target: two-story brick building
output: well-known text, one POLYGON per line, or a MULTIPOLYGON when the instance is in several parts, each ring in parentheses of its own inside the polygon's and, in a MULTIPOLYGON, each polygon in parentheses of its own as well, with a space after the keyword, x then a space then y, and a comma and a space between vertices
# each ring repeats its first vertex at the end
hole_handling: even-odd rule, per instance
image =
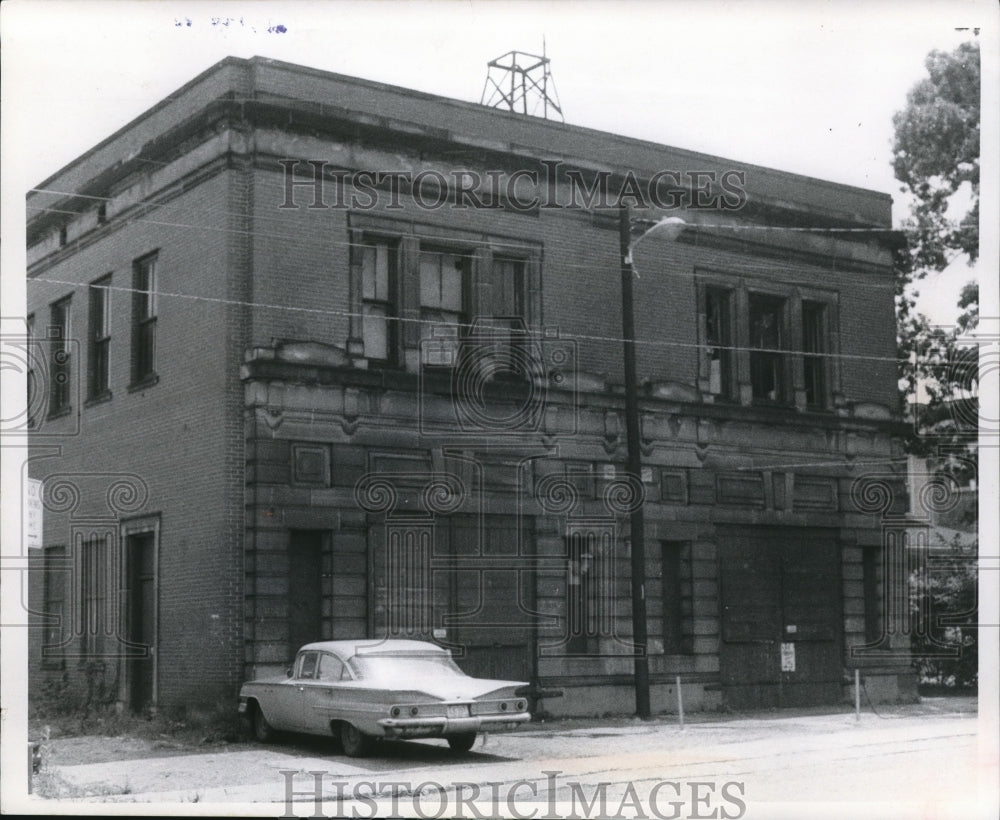
POLYGON ((897 458, 890 199, 887 195, 264 59, 225 59, 38 186, 28 196, 29 320, 34 346, 30 475, 43 481, 44 545, 34 559, 32 676, 135 709, 230 698, 242 679, 282 671, 299 643, 320 638, 407 635, 450 645, 466 670, 564 690, 536 707, 557 713, 629 712, 633 700, 628 512, 644 504, 649 661, 654 712, 673 708, 676 675, 692 708, 838 702, 850 668, 863 664, 872 697, 906 697, 912 683, 904 654, 854 651, 884 633, 881 501, 856 482, 870 471, 892 479, 897 458), (651 234, 635 247, 635 308, 641 426, 642 490, 625 475, 618 205, 644 220, 679 214, 689 225, 674 242, 651 234))

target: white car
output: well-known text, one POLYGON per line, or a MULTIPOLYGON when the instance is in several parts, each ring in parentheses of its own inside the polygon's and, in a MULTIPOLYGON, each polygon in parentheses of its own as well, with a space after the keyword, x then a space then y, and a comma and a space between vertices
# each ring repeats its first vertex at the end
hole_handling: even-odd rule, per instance
POLYGON ((421 641, 391 639, 387 640, 344 640, 309 643, 299 650, 288 678, 245 682, 240 691, 239 712, 249 721, 258 740, 265 742, 273 738, 275 730, 338 736, 347 755, 354 757, 367 755, 377 739, 444 738, 455 751, 469 751, 479 731, 509 731, 530 720, 527 699, 521 692, 529 686, 526 682, 472 678, 460 670, 447 649, 421 641))

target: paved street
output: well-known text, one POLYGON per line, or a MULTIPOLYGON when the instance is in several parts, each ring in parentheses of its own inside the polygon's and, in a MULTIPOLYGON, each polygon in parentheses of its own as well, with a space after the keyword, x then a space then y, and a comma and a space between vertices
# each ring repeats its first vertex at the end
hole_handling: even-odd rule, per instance
MULTIPOLYGON (((924 707, 881 715, 781 715, 728 720, 698 716, 682 730, 674 720, 665 718, 647 723, 624 719, 533 724, 518 733, 481 738, 470 754, 456 756, 440 741, 383 744, 373 758, 347 759, 331 740, 288 736, 280 743, 210 752, 53 767, 57 775, 80 790, 85 801, 123 810, 131 803, 167 803, 203 813, 240 811, 274 815, 290 810, 299 816, 324 816, 533 817, 771 818, 776 817, 971 818, 996 816, 986 801, 997 798, 997 783, 981 756, 977 714, 927 702, 924 707)), ((40 801, 39 810, 61 810, 59 802, 40 801)))

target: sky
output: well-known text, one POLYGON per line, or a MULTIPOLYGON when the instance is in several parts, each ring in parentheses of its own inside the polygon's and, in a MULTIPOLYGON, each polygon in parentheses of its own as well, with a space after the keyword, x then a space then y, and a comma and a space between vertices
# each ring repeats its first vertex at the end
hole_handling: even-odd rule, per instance
MULTIPOLYGON (((3 63, 7 108, 3 121, 5 190, 26 191, 223 57, 260 55, 478 103, 489 60, 513 49, 540 54, 544 45, 566 122, 892 194, 896 225, 908 209, 891 170, 892 114, 904 106, 907 91, 925 75, 924 58, 931 49, 951 50, 987 19, 979 0, 936 2, 668 2, 460 2, 212 2, 61 2, 3 3, 3 63)), ((922 285, 921 309, 939 323, 953 320, 958 289, 975 274, 962 261, 922 285)))

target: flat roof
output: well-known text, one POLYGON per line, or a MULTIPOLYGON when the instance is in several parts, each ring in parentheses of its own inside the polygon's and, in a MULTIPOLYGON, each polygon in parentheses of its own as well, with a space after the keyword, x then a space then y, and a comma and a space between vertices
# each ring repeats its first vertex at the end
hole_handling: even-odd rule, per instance
MULTIPOLYGON (((410 89, 262 57, 242 58, 228 57, 216 63, 36 186, 74 193, 102 172, 128 161, 166 130, 193 116, 215 100, 293 102, 309 106, 316 114, 334 116, 351 115, 405 134, 408 124, 419 126, 420 133, 433 132, 435 136, 471 147, 541 159, 562 159, 570 166, 593 169, 630 170, 641 176, 665 169, 682 171, 724 169, 743 170, 747 175, 745 189, 752 199, 767 203, 804 206, 839 218, 870 225, 891 227, 891 198, 889 194, 597 130, 503 110, 410 89)), ((29 200, 44 193, 31 192, 29 200)))

